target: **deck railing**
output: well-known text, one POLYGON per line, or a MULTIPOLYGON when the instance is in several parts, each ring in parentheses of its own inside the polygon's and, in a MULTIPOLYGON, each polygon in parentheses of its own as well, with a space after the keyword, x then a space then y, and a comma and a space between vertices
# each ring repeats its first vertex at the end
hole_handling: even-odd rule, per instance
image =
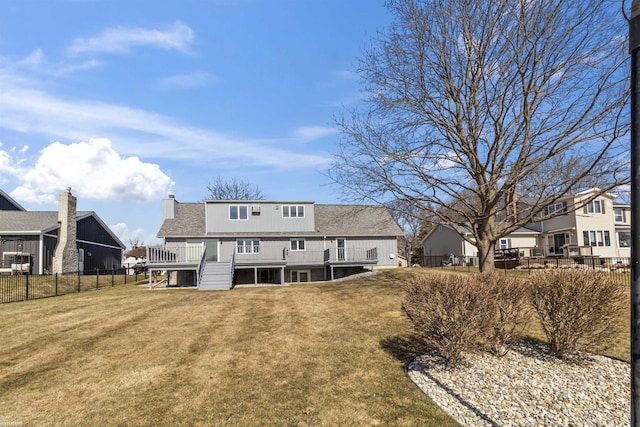
MULTIPOLYGON (((258 263, 273 263, 295 265, 312 264, 323 265, 327 263, 365 263, 374 264, 378 262, 378 255, 377 248, 333 248, 322 250, 291 250, 288 244, 257 244, 259 245, 241 246, 234 245, 233 249, 234 263, 238 265, 258 263)), ((147 247, 147 263, 150 267, 154 265, 187 264, 193 264, 197 269, 205 254, 205 246, 170 246, 147 247)))
POLYGON ((203 255, 205 249, 204 245, 192 246, 167 246, 147 247, 147 263, 151 265, 156 264, 193 264, 198 265, 203 255))

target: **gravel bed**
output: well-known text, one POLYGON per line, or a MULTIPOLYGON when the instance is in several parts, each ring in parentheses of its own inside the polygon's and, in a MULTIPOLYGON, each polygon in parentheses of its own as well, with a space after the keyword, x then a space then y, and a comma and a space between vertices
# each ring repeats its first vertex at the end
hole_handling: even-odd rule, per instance
POLYGON ((540 346, 528 344, 515 346, 506 356, 499 358, 486 354, 468 355, 464 364, 453 369, 446 369, 442 358, 431 355, 422 355, 415 358, 407 365, 407 375, 420 389, 461 424, 470 426, 630 426, 630 364, 601 356, 585 355, 573 361, 564 361, 549 357, 540 346))

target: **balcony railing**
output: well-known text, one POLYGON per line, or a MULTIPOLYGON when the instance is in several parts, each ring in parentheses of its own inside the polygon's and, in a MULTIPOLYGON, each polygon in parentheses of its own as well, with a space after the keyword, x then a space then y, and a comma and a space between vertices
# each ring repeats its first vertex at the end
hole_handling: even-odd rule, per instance
POLYGON ((177 246, 147 247, 147 265, 158 264, 191 264, 198 265, 205 250, 204 245, 194 246, 177 246))

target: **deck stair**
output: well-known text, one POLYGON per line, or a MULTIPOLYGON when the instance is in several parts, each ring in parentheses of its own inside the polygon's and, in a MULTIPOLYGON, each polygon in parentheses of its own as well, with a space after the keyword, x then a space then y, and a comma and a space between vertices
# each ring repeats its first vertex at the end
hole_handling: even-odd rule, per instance
POLYGON ((232 268, 230 262, 207 262, 204 268, 203 274, 199 284, 198 289, 202 291, 215 290, 228 290, 232 288, 232 268))

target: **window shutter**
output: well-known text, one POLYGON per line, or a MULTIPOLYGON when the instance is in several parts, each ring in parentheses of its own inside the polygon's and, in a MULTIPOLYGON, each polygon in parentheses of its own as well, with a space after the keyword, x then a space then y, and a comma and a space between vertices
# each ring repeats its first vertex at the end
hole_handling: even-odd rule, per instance
POLYGON ((507 248, 512 248, 512 244, 511 239, 507 239, 507 248))
POLYGON ((605 200, 601 200, 600 202, 601 208, 601 213, 604 214, 605 212, 605 206, 606 202, 605 200))
POLYGON ((584 246, 588 246, 590 245, 589 240, 589 232, 587 231, 583 231, 583 234, 584 246))
POLYGON ((583 208, 584 214, 588 214, 588 205, 585 204, 583 208))

